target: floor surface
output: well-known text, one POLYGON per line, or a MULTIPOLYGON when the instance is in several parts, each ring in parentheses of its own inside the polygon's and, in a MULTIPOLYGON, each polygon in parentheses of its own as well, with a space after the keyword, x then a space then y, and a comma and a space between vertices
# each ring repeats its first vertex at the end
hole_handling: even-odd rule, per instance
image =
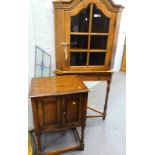
MULTIPOLYGON (((85 147, 84 151, 77 151, 63 154, 66 155, 125 155, 126 153, 126 100, 126 74, 121 72, 121 73, 114 74, 111 86, 109 97, 107 115, 106 120, 104 121, 100 118, 91 119, 87 119, 87 126, 85 132, 85 147)), ((92 88, 90 93, 89 96, 89 104, 98 109, 101 110, 103 109, 103 105, 105 97, 106 84, 105 82, 101 82, 92 88)))

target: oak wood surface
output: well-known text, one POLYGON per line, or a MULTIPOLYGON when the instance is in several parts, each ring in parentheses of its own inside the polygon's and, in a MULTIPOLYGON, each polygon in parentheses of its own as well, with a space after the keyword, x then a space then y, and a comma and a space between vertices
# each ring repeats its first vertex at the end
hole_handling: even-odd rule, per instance
POLYGON ((109 35, 109 33, 100 33, 86 32, 70 32, 71 35, 91 35, 102 36, 109 35))
POLYGON ((62 95, 72 93, 88 92, 89 91, 87 87, 85 86, 81 80, 81 79, 76 76, 69 75, 71 76, 59 76, 51 77, 37 78, 33 78, 31 82, 30 95, 28 95, 32 98, 33 97, 50 96, 62 95))
MULTIPOLYGON (((80 0, 52 0, 55 8, 59 9, 62 8, 67 9, 75 7, 82 1, 80 0)), ((99 0, 99 2, 106 6, 108 10, 110 10, 114 12, 117 11, 115 12, 119 11, 123 11, 121 10, 125 8, 123 7, 125 6, 119 5, 115 3, 111 0, 99 0)), ((88 2, 92 2, 94 0, 87 0, 88 2)))
POLYGON ((126 38, 125 41, 124 48, 122 62, 121 67, 121 71, 126 72, 126 38))
POLYGON ((71 146, 61 149, 59 149, 47 152, 38 154, 39 155, 59 155, 66 152, 75 150, 79 150, 80 149, 80 145, 74 145, 76 146, 71 146))

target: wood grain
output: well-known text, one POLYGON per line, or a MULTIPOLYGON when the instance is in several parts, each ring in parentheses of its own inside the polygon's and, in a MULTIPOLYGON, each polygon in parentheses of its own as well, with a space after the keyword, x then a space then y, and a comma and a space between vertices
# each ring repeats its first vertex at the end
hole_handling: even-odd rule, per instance
POLYGON ((51 77, 37 78, 33 78, 31 81, 30 95, 28 95, 32 98, 33 97, 50 96, 55 96, 68 94, 73 93, 88 92, 89 90, 83 83, 81 79, 76 76, 71 75, 69 76, 59 76, 51 77))
POLYGON ((125 41, 124 48, 122 62, 121 67, 121 71, 126 72, 126 38, 125 41))

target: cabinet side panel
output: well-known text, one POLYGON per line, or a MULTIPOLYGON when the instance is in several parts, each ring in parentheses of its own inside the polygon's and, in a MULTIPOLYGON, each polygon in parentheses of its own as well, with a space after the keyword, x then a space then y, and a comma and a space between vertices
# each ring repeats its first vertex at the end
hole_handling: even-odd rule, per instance
POLYGON ((121 71, 126 72, 126 41, 125 41, 123 55, 121 67, 121 71))
POLYGON ((56 50, 55 48, 56 52, 56 69, 60 69, 61 70, 63 69, 64 61, 64 50, 62 45, 61 44, 63 41, 64 43, 64 11, 61 9, 55 9, 55 13, 54 11, 55 17, 55 46, 56 50))
POLYGON ((110 68, 112 69, 114 67, 115 59, 116 52, 117 46, 118 37, 120 24, 121 16, 121 12, 117 14, 115 26, 115 34, 113 44, 112 55, 110 68))
POLYGON ((39 126, 38 118, 37 109, 37 103, 35 102, 37 102, 35 98, 32 98, 31 101, 33 114, 33 118, 34 126, 35 130, 38 130, 39 126))
POLYGON ((37 98, 38 112, 37 110, 38 114, 39 126, 42 127, 44 123, 44 122, 43 118, 44 120, 43 112, 43 107, 42 98, 37 98))
POLYGON ((82 122, 85 127, 86 121, 87 107, 87 105, 88 93, 84 93, 83 96, 83 104, 82 115, 82 119, 83 121, 82 122))

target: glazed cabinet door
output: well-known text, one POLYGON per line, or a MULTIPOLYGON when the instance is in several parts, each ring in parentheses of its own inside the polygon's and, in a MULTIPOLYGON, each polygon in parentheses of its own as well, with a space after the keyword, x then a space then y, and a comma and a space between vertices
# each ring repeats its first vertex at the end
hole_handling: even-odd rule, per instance
POLYGON ((37 98, 38 119, 40 128, 44 129, 49 128, 53 129, 56 128, 61 127, 62 125, 62 117, 61 102, 61 98, 59 97, 44 97, 40 98, 37 98))
POLYGON ((75 8, 72 10, 66 10, 65 13, 65 41, 66 45, 65 50, 65 69, 68 70, 98 70, 109 69, 110 65, 110 58, 111 58, 113 38, 114 34, 115 14, 114 14, 107 10, 107 8, 97 0, 93 0, 93 2, 89 1, 81 3, 75 8))
POLYGON ((68 95, 63 97, 63 118, 64 118, 63 122, 63 126, 66 127, 74 127, 80 125, 82 121, 82 110, 83 104, 82 95, 78 94, 74 94, 76 95, 68 95))

